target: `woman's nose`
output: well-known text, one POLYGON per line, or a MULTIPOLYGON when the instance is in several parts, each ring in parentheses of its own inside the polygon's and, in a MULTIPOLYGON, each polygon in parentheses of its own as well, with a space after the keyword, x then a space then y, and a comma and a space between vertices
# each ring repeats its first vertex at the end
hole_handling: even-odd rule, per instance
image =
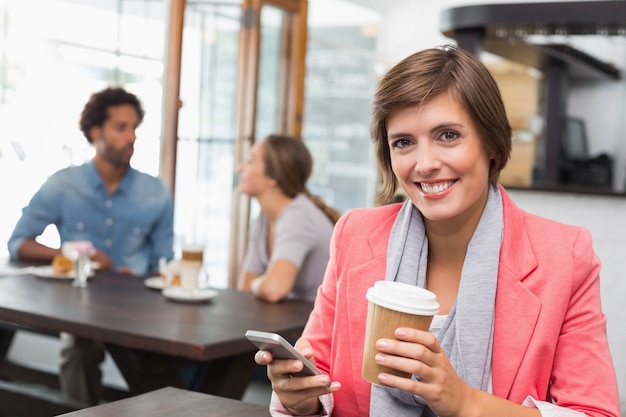
POLYGON ((436 147, 428 145, 423 145, 425 146, 420 146, 417 150, 415 170, 423 174, 428 174, 433 171, 440 167, 440 162, 436 148, 436 147))

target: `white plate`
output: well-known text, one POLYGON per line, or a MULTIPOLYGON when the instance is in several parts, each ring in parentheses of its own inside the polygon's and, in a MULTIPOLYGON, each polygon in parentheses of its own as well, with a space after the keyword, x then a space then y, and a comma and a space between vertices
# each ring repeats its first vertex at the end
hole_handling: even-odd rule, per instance
POLYGON ((166 287, 164 280, 159 276, 154 276, 152 277, 146 278, 144 281, 144 285, 150 288, 160 290, 166 287))
MULTIPOLYGON (((67 273, 61 273, 55 272, 51 266, 38 266, 36 267, 32 267, 31 271, 33 275, 44 278, 63 279, 74 279, 74 270, 67 273)), ((89 275, 90 277, 94 276, 94 272, 92 270, 89 275)))
POLYGON ((185 302, 203 302, 214 298, 218 295, 218 291, 214 289, 200 289, 192 292, 182 289, 183 288, 176 286, 164 288, 162 292, 164 296, 170 299, 185 302))

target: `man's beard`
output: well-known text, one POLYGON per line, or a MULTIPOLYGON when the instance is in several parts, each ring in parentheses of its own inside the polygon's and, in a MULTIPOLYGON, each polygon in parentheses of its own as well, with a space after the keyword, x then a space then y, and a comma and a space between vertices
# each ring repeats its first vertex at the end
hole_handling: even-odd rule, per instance
POLYGON ((124 150, 120 151, 115 151, 107 150, 104 154, 104 159, 112 165, 122 168, 130 166, 130 158, 128 159, 124 158, 123 155, 124 150))

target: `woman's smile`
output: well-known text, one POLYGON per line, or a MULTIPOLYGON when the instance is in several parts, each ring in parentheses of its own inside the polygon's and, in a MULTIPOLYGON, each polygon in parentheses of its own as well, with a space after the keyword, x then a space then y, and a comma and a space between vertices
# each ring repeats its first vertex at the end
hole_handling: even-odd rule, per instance
POLYGON ((432 195, 439 194, 447 190, 455 184, 458 180, 451 180, 453 181, 435 182, 420 182, 418 183, 422 190, 424 194, 428 195, 432 195))

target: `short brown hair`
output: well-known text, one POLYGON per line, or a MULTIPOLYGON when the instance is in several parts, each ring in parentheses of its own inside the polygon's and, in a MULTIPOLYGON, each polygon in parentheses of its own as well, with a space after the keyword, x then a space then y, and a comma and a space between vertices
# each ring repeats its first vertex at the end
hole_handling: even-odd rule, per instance
POLYGON ((93 93, 84 107, 81 113, 79 123, 80 130, 90 143, 92 143, 92 139, 90 135, 91 128, 95 126, 102 126, 106 121, 108 117, 108 111, 109 107, 128 104, 135 108, 140 124, 142 121, 145 113, 141 103, 137 97, 133 94, 128 92, 120 87, 108 87, 103 90, 93 93))
POLYGON ((391 68, 380 81, 374 95, 372 105, 371 137, 375 145, 376 155, 383 182, 378 198, 378 203, 384 203, 392 199, 398 187, 398 182, 392 170, 386 123, 389 116, 400 110, 424 104, 444 93, 451 92, 470 116, 489 155, 493 157, 490 168, 490 181, 495 184, 510 155, 512 132, 497 84, 487 68, 473 54, 453 46, 447 45, 442 47, 423 50, 409 56, 391 68))

